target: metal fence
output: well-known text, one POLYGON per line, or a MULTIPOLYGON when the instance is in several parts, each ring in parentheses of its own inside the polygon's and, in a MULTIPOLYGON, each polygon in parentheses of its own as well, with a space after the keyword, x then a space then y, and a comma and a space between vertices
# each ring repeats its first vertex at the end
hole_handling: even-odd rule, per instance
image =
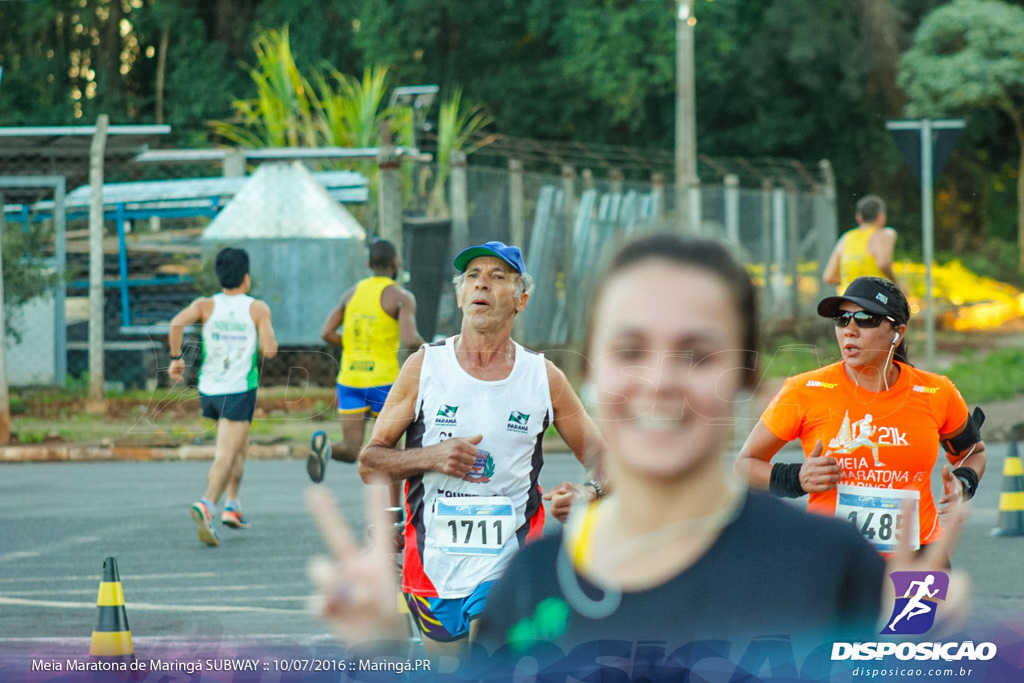
MULTIPOLYGON (((494 239, 521 244, 537 289, 516 328, 516 337, 534 348, 579 350, 591 293, 605 261, 623 241, 642 232, 677 229, 673 192, 658 181, 625 180, 616 172, 598 178, 585 169, 563 169, 560 175, 524 171, 510 163, 511 168, 471 165, 449 175, 447 217, 466 216, 462 241, 449 239, 445 254, 430 256, 441 262, 435 334, 450 334, 458 330, 459 320, 450 283, 450 255, 467 245, 494 239), (465 207, 450 206, 452 197, 465 196, 465 207), (462 195, 451 184, 463 182, 462 195)), ((163 324, 197 294, 208 294, 210 283, 197 276, 202 256, 197 236, 227 201, 218 197, 197 210, 138 218, 113 214, 106 221, 104 268, 107 286, 103 314, 108 390, 166 384, 167 350, 164 336, 125 336, 124 321, 129 316, 134 326, 163 324), (127 294, 117 281, 131 279, 127 294)), ((761 287, 769 330, 813 315, 813 306, 821 294, 820 271, 837 235, 834 199, 827 183, 795 186, 764 181, 762 187, 742 187, 726 175, 722 184, 702 186, 692 197, 699 199, 700 234, 730 241, 761 287)), ((66 219, 67 253, 58 253, 53 195, 44 193, 28 202, 7 201, 5 238, 18 232, 46 236, 33 245, 31 256, 47 268, 64 271, 62 284, 21 307, 10 321, 20 333, 6 339, 11 386, 61 384, 87 371, 88 282, 87 211, 71 206, 66 219)), ((127 162, 107 168, 106 182, 223 177, 224 162, 154 163, 127 162)), ((405 162, 403 210, 411 218, 429 204, 426 198, 438 170, 433 164, 405 162)), ((374 182, 370 201, 351 207, 372 235, 379 217, 374 182)), ((307 368, 311 381, 331 385, 337 366, 323 363, 323 351, 310 348, 308 356, 319 358, 317 368, 307 368)), ((310 277, 310 286, 342 292, 350 283, 320 272, 310 277)), ((292 369, 266 364, 264 382, 286 381, 292 369)), ((322 321, 329 311, 309 310, 302 314, 322 321)), ((303 354, 289 354, 292 366, 303 354)))
MULTIPOLYGON (((678 231, 673 194, 657 181, 648 183, 562 172, 561 176, 526 173, 522 180, 522 245, 528 269, 535 279, 535 292, 516 329, 517 338, 537 348, 581 348, 587 308, 598 276, 615 250, 630 237, 657 230, 678 231)), ((759 286, 767 335, 783 329, 798 331, 804 319, 813 319, 816 302, 824 293, 820 275, 838 235, 834 197, 827 187, 779 187, 767 182, 760 188, 743 188, 733 181, 722 185, 702 187, 695 193, 700 205, 700 235, 728 241, 759 286)), ((513 174, 503 169, 469 167, 467 175, 469 202, 469 245, 493 239, 515 242, 513 174)), ((440 332, 454 333, 459 326, 452 296, 442 302, 440 332)))

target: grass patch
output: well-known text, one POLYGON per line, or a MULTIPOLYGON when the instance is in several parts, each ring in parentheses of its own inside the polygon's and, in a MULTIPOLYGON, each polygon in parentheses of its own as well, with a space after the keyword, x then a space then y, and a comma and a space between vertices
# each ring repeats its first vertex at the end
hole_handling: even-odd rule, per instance
POLYGON ((963 360, 958 361, 943 373, 953 381, 968 403, 975 403, 1008 399, 1020 395, 1024 387, 1024 351, 1017 349, 1003 349, 992 352, 979 361, 973 352, 962 353, 963 360))
POLYGON ((28 410, 28 405, 17 396, 9 396, 9 410, 12 415, 17 415, 26 413, 28 410))
POLYGON ((817 369, 836 360, 825 353, 820 345, 792 342, 794 343, 783 343, 777 346, 773 350, 762 353, 759 359, 761 375, 766 378, 784 378, 817 369))
POLYGON ((17 441, 21 444, 34 444, 43 443, 47 438, 49 432, 37 430, 17 430, 17 441))

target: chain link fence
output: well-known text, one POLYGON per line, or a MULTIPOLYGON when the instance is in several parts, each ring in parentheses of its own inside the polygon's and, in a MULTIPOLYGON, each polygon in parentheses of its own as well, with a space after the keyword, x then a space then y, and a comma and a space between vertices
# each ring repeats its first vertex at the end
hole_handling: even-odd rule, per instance
MULTIPOLYGON (((516 328, 517 338, 534 348, 580 350, 585 330, 587 306, 601 271, 615 250, 628 239, 654 230, 678 231, 673 191, 656 178, 651 182, 624 179, 614 172, 603 178, 564 170, 560 175, 528 173, 522 174, 521 239, 527 265, 536 282, 533 295, 516 328)), ((767 181, 758 189, 733 183, 704 186, 698 192, 701 219, 698 234, 730 242, 759 285, 767 335, 783 332, 798 334, 804 321, 816 319, 815 304, 825 294, 820 275, 838 235, 834 198, 825 188, 803 185, 778 186, 767 181)), ((504 169, 471 166, 466 174, 469 191, 469 245, 493 239, 516 243, 514 173, 504 169)), ((458 331, 459 320, 452 296, 441 306, 439 331, 449 335, 458 331)))
MULTIPOLYGON (((403 209, 407 236, 418 218, 449 226, 442 245, 405 253, 406 266, 412 271, 427 261, 436 266, 425 278, 409 283, 418 299, 428 298, 426 288, 437 293, 429 321, 433 337, 457 332, 460 321, 451 286, 451 256, 465 246, 495 239, 522 246, 537 287, 515 330, 517 338, 539 350, 580 350, 590 296, 606 259, 625 239, 648 231, 677 229, 674 193, 657 172, 639 180, 636 170, 628 180, 618 169, 561 166, 557 172, 538 172, 506 158, 503 165, 470 164, 462 172, 439 173, 434 163, 406 161, 403 166, 403 209), (430 196, 436 178, 448 176, 440 216, 430 196), (456 196, 466 196, 464 206, 451 205, 456 196), (465 183, 460 195, 452 184, 465 183)), ((196 296, 216 292, 216 281, 198 240, 203 230, 231 199, 231 194, 204 194, 200 189, 191 195, 107 204, 104 241, 104 331, 107 390, 149 388, 167 384, 166 322, 196 296)), ((4 277, 14 272, 8 243, 24 244, 20 262, 62 279, 29 301, 11 307, 7 345, 10 384, 15 387, 83 382, 88 368, 88 176, 68 175, 63 248, 59 243, 54 189, 43 187, 29 192, 0 188, 5 194, 4 277)), ((761 164, 761 188, 751 181, 752 173, 715 175, 692 196, 699 198, 700 234, 730 241, 759 284, 769 325, 792 327, 813 314, 813 305, 821 295, 820 270, 836 238, 835 205, 827 182, 790 173, 773 181, 761 164)), ((200 183, 225 178, 225 157, 213 155, 205 159, 142 162, 131 156, 107 164, 104 182, 132 185, 167 181, 200 183)), ((282 352, 280 362, 264 364, 264 384, 293 382, 298 374, 319 385, 333 385, 338 355, 315 340, 282 352)), ((380 219, 374 161, 328 162, 305 161, 313 172, 347 165, 369 176, 369 197, 346 205, 372 235, 380 219)), ((312 287, 329 289, 339 295, 365 273, 295 273, 312 287)), ((2 159, 1 177, 22 176, 47 169, 46 157, 26 157, 16 162, 2 159)), ((329 310, 302 310, 303 315, 323 321, 329 310)))

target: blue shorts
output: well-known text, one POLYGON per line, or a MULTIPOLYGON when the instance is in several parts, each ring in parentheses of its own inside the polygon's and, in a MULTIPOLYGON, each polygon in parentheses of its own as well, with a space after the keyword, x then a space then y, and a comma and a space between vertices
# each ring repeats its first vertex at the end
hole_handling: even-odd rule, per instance
POLYGON ((487 596, 495 581, 487 581, 480 585, 468 596, 462 598, 448 599, 420 596, 408 593, 404 594, 407 606, 424 636, 436 641, 448 642, 467 637, 470 629, 470 622, 482 613, 487 596))
POLYGON ((336 387, 337 409, 338 414, 357 414, 369 411, 372 416, 376 417, 381 410, 393 384, 370 387, 351 387, 338 383, 336 387))
POLYGON ((251 422, 254 414, 257 390, 253 389, 248 391, 234 394, 216 395, 206 395, 200 394, 200 403, 203 416, 217 421, 222 418, 234 421, 242 421, 251 422))

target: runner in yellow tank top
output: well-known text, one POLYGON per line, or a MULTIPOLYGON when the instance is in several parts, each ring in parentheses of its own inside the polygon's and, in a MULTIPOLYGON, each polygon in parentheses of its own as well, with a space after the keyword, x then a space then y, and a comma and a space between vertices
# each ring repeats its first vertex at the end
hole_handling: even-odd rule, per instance
POLYGON ((885 226, 887 215, 884 201, 875 195, 868 195, 858 201, 856 213, 858 227, 844 233, 837 242, 823 273, 823 281, 827 284, 838 285, 837 291, 842 292, 857 277, 868 276, 883 277, 896 283, 896 277, 893 268, 893 255, 897 234, 895 230, 885 226))
POLYGON ((307 471, 314 483, 322 481, 327 459, 355 462, 363 443, 366 420, 378 414, 399 371, 398 354, 400 346, 412 350, 425 343, 417 330, 415 318, 416 304, 414 295, 394 282, 400 269, 397 251, 390 241, 376 239, 370 246, 369 267, 375 275, 362 280, 344 293, 337 307, 330 312, 320 334, 328 344, 342 349, 340 367, 337 379, 337 409, 342 421, 343 440, 331 444, 323 430, 313 434, 311 450, 307 460, 307 471))
MULTIPOLYGON (((398 373, 399 321, 386 312, 380 303, 383 290, 395 284, 391 277, 373 276, 359 282, 345 307, 342 331, 342 358, 336 383, 350 387, 363 388, 392 384, 398 373)), ((346 410, 339 404, 339 412, 365 412, 366 406, 346 410)))

